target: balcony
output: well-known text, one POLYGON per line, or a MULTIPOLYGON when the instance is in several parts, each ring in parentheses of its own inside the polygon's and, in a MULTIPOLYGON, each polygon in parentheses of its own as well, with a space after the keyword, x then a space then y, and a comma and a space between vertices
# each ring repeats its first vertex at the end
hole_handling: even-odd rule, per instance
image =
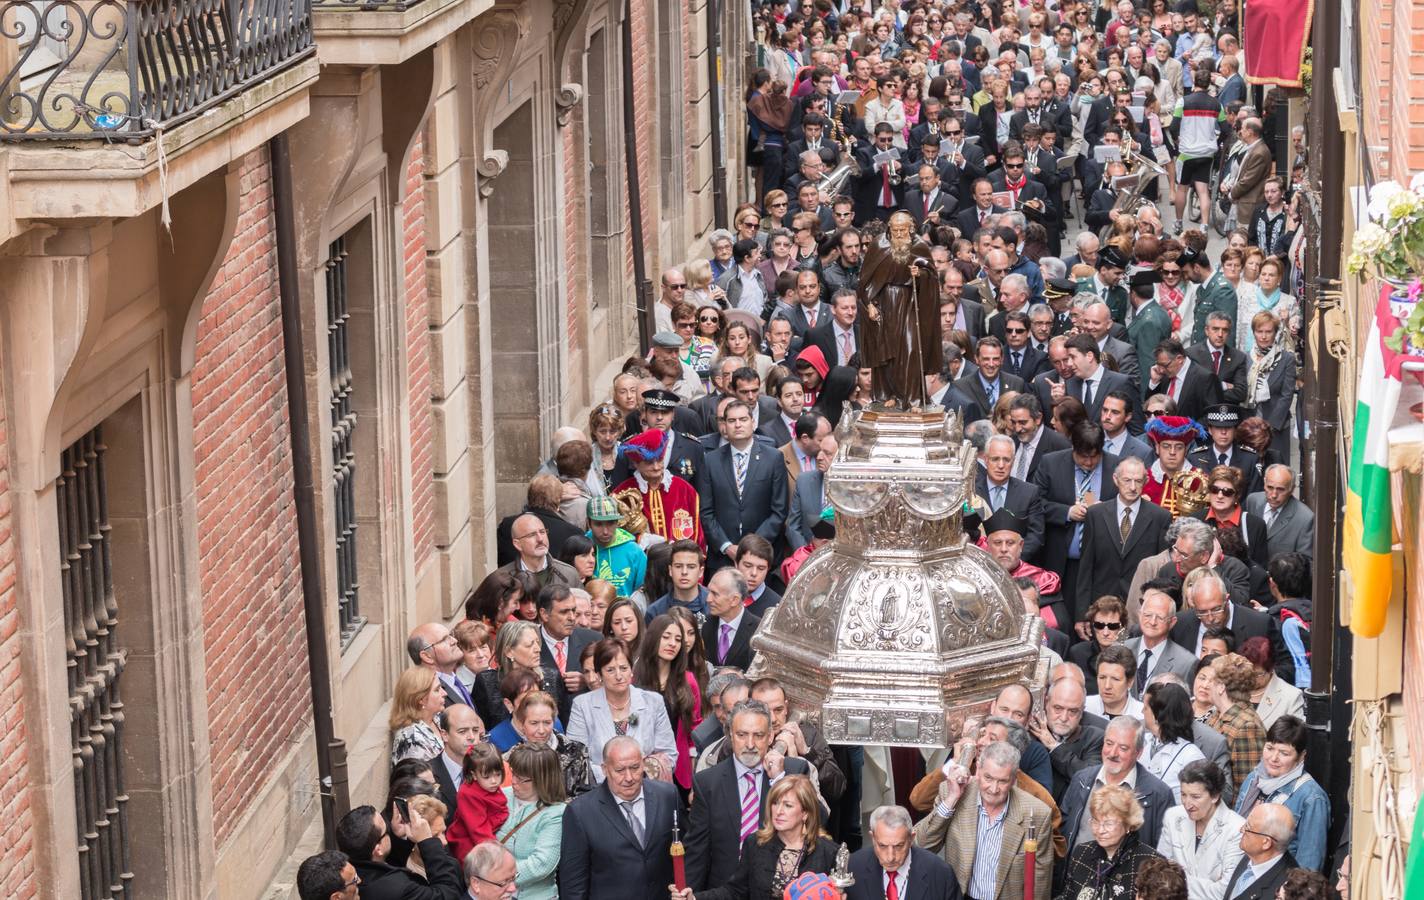
POLYGON ((325 65, 397 65, 435 44, 494 5, 495 0, 312 0, 313 20, 321 61, 325 65))
POLYGON ((252 149, 306 115, 306 88, 318 75, 309 0, 4 0, 0 7, 0 163, 9 170, 11 215, 17 220, 135 215, 252 149))

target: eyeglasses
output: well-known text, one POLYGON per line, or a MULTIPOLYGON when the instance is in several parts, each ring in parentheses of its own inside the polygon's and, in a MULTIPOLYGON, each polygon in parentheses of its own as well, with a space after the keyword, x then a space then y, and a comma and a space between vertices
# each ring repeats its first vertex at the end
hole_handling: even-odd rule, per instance
POLYGON ((528 532, 521 536, 517 537, 512 537, 512 540, 524 540, 529 538, 543 535, 547 535, 547 530, 542 527, 534 531, 528 532))
POLYGON ((1215 495, 1228 497, 1237 495, 1236 489, 1232 487, 1222 486, 1212 486, 1209 491, 1215 495))
POLYGON ((948 137, 957 137, 962 134, 963 134, 962 130, 958 130, 950 131, 947 130, 942 133, 948 137))
POLYGON ((681 321, 676 323, 676 329, 681 330, 695 327, 696 322, 692 321, 681 321))
POLYGON ((783 208, 789 206, 789 201, 776 201, 767 205, 771 208, 776 208, 780 207, 783 208))
POLYGON ((670 290, 683 290, 687 287, 685 283, 669 283, 665 286, 670 290))
POLYGON ((352 881, 343 883, 343 890, 359 886, 363 883, 358 874, 352 881))
POLYGON ((1018 163, 1013 163, 1005 162, 1002 168, 1014 170, 1024 168, 1024 164, 1022 162, 1018 163))
POLYGON ((1124 625, 1120 622, 1108 622, 1094 621, 1091 626, 1096 630, 1106 630, 1115 632, 1121 630, 1124 625))
POLYGON ((1007 334, 1022 334, 1027 333, 1027 329, 1021 327, 1013 328, 1006 327, 1005 330, 1007 334))
POLYGON ((1276 840, 1274 836, 1255 830, 1247 828, 1243 826, 1241 831, 1274 841, 1276 840))
POLYGON ((699 316, 698 321, 700 323, 720 323, 720 317, 713 315, 715 316, 699 316))
POLYGON ((477 880, 494 887, 503 894, 515 885, 516 879, 511 878, 503 881, 495 881, 482 877, 484 876, 474 875, 477 880))
POLYGON ((1208 609, 1197 610, 1199 619, 1204 619, 1209 617, 1213 617, 1224 614, 1227 609, 1227 604, 1223 603, 1219 605, 1208 609))

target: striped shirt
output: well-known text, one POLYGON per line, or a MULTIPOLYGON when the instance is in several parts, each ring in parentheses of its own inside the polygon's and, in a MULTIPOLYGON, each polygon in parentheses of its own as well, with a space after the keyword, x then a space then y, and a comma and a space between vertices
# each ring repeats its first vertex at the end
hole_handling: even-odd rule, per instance
POLYGON ((1007 802, 996 816, 990 816, 980 800, 977 807, 976 844, 967 893, 972 898, 991 898, 997 895, 997 876, 1002 848, 1003 826, 1008 806, 1007 802))
POLYGON ((1204 91, 1193 91, 1178 102, 1174 114, 1180 122, 1178 137, 1178 156, 1182 159, 1194 159, 1214 156, 1218 152, 1219 140, 1219 119, 1222 112, 1220 102, 1204 91))

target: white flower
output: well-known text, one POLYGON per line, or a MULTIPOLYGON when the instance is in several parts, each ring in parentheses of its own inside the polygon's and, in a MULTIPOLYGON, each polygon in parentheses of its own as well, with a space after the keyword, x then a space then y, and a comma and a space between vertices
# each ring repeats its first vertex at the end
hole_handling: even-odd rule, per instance
POLYGON ((1413 176, 1409 186, 1411 191, 1417 193, 1424 194, 1424 170, 1413 176))
POLYGON ((1383 181, 1376 185, 1370 190, 1367 211, 1368 217, 1374 221, 1379 221, 1386 216, 1391 201, 1397 196, 1405 192, 1405 188, 1392 181, 1383 181))
POLYGON ((1356 252, 1369 256, 1373 256, 1386 246, 1389 240, 1389 236, 1385 229, 1372 221, 1364 224, 1354 234, 1352 249, 1356 252))

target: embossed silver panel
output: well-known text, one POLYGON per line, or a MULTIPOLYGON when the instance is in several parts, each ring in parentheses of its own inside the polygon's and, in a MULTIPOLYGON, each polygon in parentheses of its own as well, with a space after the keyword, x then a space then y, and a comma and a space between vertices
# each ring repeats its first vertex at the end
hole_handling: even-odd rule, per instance
POLYGON ((982 713, 999 690, 1009 683, 1039 685, 1042 619, 1024 614, 1016 587, 989 555, 966 540, 960 516, 973 487, 975 457, 956 417, 937 408, 903 412, 874 407, 843 415, 838 432, 841 447, 826 477, 826 496, 836 510, 837 538, 810 557, 789 585, 782 603, 768 614, 754 639, 753 675, 773 674, 783 681, 794 708, 820 720, 830 742, 942 747, 960 736, 965 718, 982 713))

